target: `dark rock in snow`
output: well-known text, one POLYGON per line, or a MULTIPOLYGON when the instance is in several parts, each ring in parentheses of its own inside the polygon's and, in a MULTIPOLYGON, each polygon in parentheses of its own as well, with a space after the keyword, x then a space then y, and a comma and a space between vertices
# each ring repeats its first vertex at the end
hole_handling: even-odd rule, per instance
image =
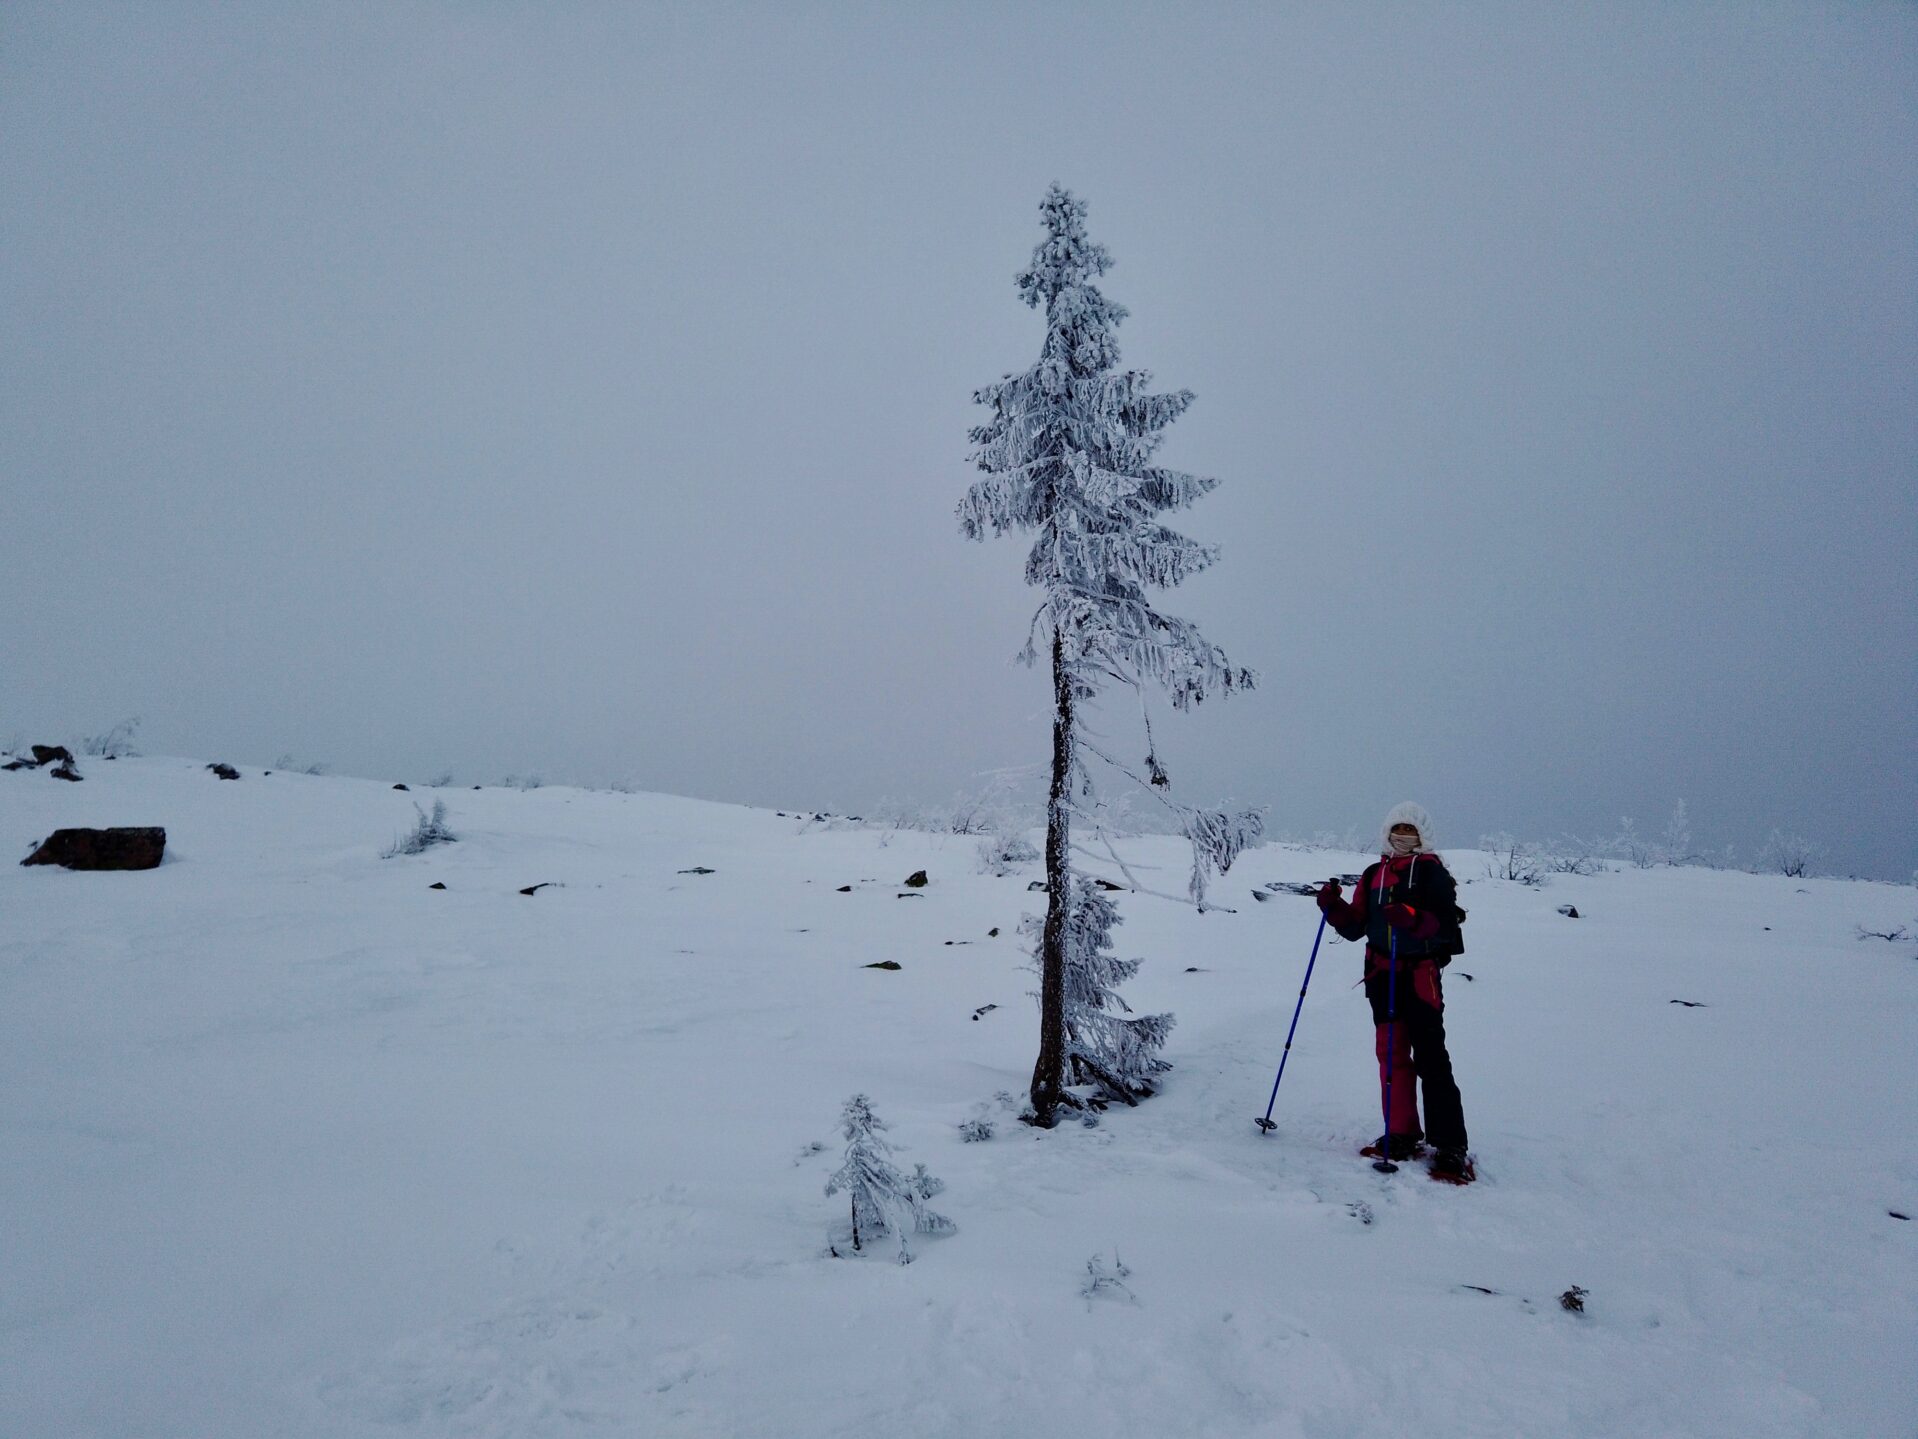
POLYGON ((403 792, 410 792, 410 787, 404 783, 397 783, 392 786, 393 790, 403 792))
POLYGON ((928 873, 923 869, 915 872, 903 881, 904 886, 911 888, 924 888, 929 882, 928 873))
POLYGON ((0 767, 0 770, 9 771, 16 771, 38 767, 33 761, 20 757, 0 767))
POLYGON ((156 827, 121 827, 102 829, 72 828, 57 830, 35 849, 22 865, 57 865, 76 870, 142 870, 157 867, 161 862, 165 845, 165 829, 156 827))
POLYGON ((1900 1211, 1894 1210, 1887 1210, 1889 1216, 1902 1221, 1910 1221, 1911 1216, 1900 1211))
POLYGON ((1570 918, 1576 919, 1581 917, 1577 909, 1574 905, 1567 904, 1558 907, 1557 912, 1561 915, 1570 918))
POLYGON ((717 872, 716 870, 702 866, 696 866, 689 869, 686 869, 676 872, 681 875, 709 875, 717 872))
POLYGON ((33 744, 31 748, 35 764, 42 765, 58 761, 69 764, 73 763, 74 757, 68 749, 63 746, 52 746, 33 744))
POLYGON ((910 892, 901 892, 895 895, 899 898, 910 898, 925 897, 915 890, 910 892))
POLYGON ((73 762, 69 760, 64 762, 49 772, 53 778, 74 782, 80 782, 84 779, 73 766, 73 762))
POLYGON ((1095 878, 1095 883, 1097 887, 1104 891, 1113 892, 1121 891, 1124 887, 1117 884, 1101 878, 1095 878))
POLYGON ((865 965, 864 968, 894 971, 900 970, 902 966, 896 961, 887 960, 865 965))
POLYGON ((838 887, 836 892, 851 892, 853 887, 850 885, 843 885, 838 887))
POLYGON ((999 1007, 994 1003, 988 1003, 978 1008, 973 1012, 972 1019, 976 1022, 985 1014, 995 1010, 999 1007))
POLYGON ((1708 1007, 1702 1002, 1689 1001, 1680 999, 1672 999, 1667 1003, 1687 1007, 1708 1007))
POLYGON ((216 775, 220 780, 239 780, 241 776, 240 772, 233 766, 220 762, 207 764, 205 768, 216 775))
POLYGON ((537 891, 546 887, 553 887, 555 882, 542 882, 522 889, 518 892, 523 895, 530 896, 535 895, 537 891))
POLYGON ((447 889, 445 882, 436 882, 429 886, 429 889, 443 891, 447 889))
POLYGON ((1000 930, 997 926, 989 930, 988 935, 989 938, 995 938, 999 936, 1000 930))
POLYGON ((1584 1313, 1584 1301, 1590 1291, 1574 1284, 1558 1297, 1561 1307, 1570 1313, 1584 1313))

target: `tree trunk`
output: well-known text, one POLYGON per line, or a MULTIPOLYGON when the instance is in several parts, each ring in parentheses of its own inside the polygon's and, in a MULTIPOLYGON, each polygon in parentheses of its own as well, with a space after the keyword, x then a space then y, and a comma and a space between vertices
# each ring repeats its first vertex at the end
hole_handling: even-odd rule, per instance
POLYGON ((1053 638, 1053 674, 1056 706, 1053 745, 1053 765, 1048 799, 1046 855, 1048 902, 1039 955, 1041 974, 1041 1024, 1040 1049, 1031 1084, 1030 1097, 1037 1126, 1053 1126, 1065 1083, 1064 974, 1068 908, 1070 903, 1068 787, 1072 756, 1073 699, 1065 662, 1062 636, 1056 631, 1053 638))

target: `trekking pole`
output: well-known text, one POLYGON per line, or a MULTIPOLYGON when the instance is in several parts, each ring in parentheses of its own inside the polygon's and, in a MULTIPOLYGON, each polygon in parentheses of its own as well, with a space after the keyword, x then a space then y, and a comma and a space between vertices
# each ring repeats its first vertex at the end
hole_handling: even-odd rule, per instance
POLYGON ((1392 1143, 1391 1117, 1392 1109, 1391 1100, 1395 1054, 1396 962, 1396 929, 1389 929, 1387 1051, 1384 1096, 1384 1134, 1380 1154, 1373 1166, 1379 1172, 1388 1174, 1397 1172, 1398 1167, 1389 1156, 1392 1143))
POLYGON ((1255 1121, 1264 1135, 1277 1128, 1270 1118, 1291 1046, 1327 922, 1327 917, 1323 912, 1310 956, 1293 1018, 1289 1029, 1277 1074, 1264 1118, 1255 1121))

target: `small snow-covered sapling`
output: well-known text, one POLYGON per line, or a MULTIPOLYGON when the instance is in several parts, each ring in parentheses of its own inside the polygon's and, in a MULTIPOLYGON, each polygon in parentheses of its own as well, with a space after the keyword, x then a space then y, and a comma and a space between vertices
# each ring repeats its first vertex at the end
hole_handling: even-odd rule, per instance
POLYGON ((1081 1288, 1081 1294, 1088 1302, 1101 1297, 1111 1298, 1135 1305, 1139 1302, 1136 1296, 1124 1282, 1133 1272, 1123 1262, 1116 1249, 1108 1266, 1102 1253, 1093 1255, 1086 1264, 1088 1278, 1081 1288))
POLYGON ((848 1099, 842 1110, 842 1131, 847 1141, 844 1161, 825 1187, 826 1195, 848 1194, 853 1249, 863 1250, 866 1239, 891 1232, 899 1241, 898 1263, 912 1262, 908 1235, 946 1233, 956 1228, 950 1220, 926 1207, 928 1200, 943 1189, 943 1184, 920 1164, 910 1177, 891 1162, 892 1146, 879 1134, 888 1126, 873 1113, 869 1098, 861 1092, 848 1099))

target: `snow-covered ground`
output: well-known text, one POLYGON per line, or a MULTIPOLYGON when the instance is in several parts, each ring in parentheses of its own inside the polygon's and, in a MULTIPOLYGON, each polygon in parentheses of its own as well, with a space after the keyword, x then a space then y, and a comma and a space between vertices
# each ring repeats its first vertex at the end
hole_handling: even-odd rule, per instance
MULTIPOLYGON (((1918 1430, 1918 946, 1855 937, 1918 921, 1912 888, 1671 868, 1556 879, 1543 891, 1485 879, 1483 857, 1456 849, 1469 952, 1448 971, 1448 1025, 1482 1179, 1467 1190, 1373 1172, 1354 1152, 1379 1126, 1357 948, 1327 938, 1268 1138, 1257 1133, 1318 916, 1307 898, 1249 899, 1254 885, 1357 869, 1364 857, 1267 848, 1247 855, 1214 894, 1233 914, 1125 894, 1120 952, 1148 957, 1127 998, 1178 1013, 1165 1094, 1093 1126, 1031 1131, 993 1096, 1025 1087, 1037 1031, 1017 928, 1032 874, 982 875, 972 839, 874 829, 671 798, 564 790, 443 790, 460 842, 416 857, 380 858, 434 793, 281 772, 222 783, 192 760, 83 761, 84 784, 0 773, 0 854, 67 824, 165 824, 167 864, 135 875, 0 867, 0 1432, 10 1436, 705 1435, 1910 1435, 1918 1430), (827 1254, 840 1104, 867 1091, 903 1161, 939 1175, 956 1235, 919 1240, 913 1265, 827 1254), (1083 1293, 1092 1257, 1129 1269, 1123 1287, 1083 1293), (962 1143, 958 1125, 984 1112, 997 1123, 989 1142, 962 1143), (1582 1316, 1557 1303, 1573 1284, 1590 1291, 1582 1316)), ((1132 851, 1169 890, 1183 884, 1178 843, 1140 839, 1132 851)))

